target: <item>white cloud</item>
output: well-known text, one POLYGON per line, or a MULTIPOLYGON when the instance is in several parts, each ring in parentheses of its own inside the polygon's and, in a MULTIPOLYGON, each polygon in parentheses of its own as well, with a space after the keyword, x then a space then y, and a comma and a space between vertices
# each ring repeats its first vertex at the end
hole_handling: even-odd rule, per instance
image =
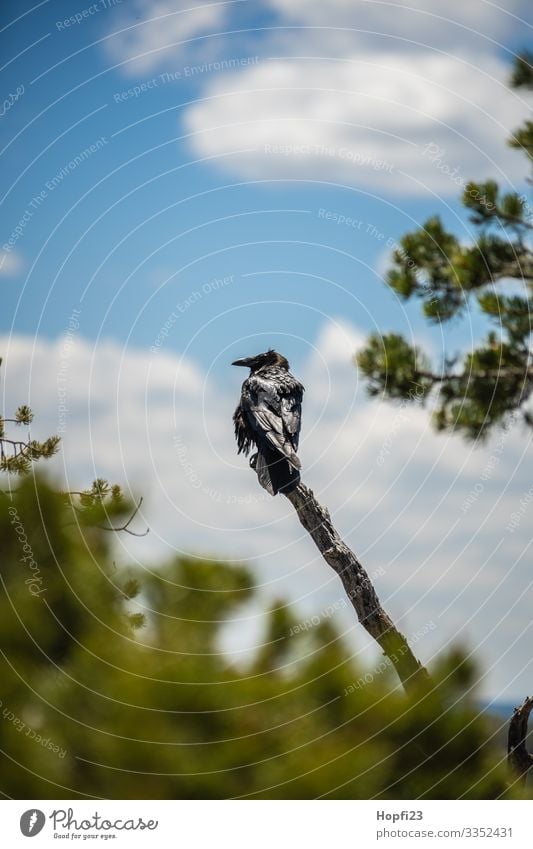
POLYGON ((18 275, 22 269, 24 264, 19 254, 12 251, 0 251, 0 277, 12 277, 18 275))
POLYGON ((317 352, 323 360, 330 365, 342 366, 351 363, 355 351, 364 344, 365 336, 359 331, 345 321, 340 320, 335 322, 331 321, 325 324, 320 339, 320 343, 317 352))
POLYGON ((389 36, 393 46, 403 49, 418 42, 434 47, 440 45, 455 49, 471 43, 475 36, 502 39, 509 35, 516 23, 515 15, 522 13, 527 18, 528 6, 524 0, 508 0, 505 9, 484 0, 471 0, 467 3, 451 4, 446 0, 330 0, 326 3, 316 0, 266 0, 267 5, 289 21, 307 26, 347 28, 347 36, 352 42, 367 40, 373 33, 389 36))
MULTIPOLYGON (((416 646, 425 662, 445 643, 459 639, 481 649, 486 663, 495 665, 488 686, 493 693, 509 685, 517 696, 528 690, 525 672, 530 656, 527 551, 529 539, 527 514, 512 536, 504 529, 530 482, 523 456, 529 446, 518 424, 498 450, 496 440, 478 451, 453 436, 433 434, 425 410, 393 407, 379 400, 368 402, 350 358, 362 339, 360 331, 343 320, 325 323, 299 374, 306 385, 301 453, 305 481, 330 509, 335 523, 371 573, 379 570, 375 581, 382 601, 409 635, 432 619, 437 626, 416 646), (526 635, 503 663, 498 660, 522 630, 526 635), (466 511, 462 505, 482 480, 483 486, 466 511), (487 476, 486 469, 492 453, 498 458, 487 476)), ((136 558, 142 566, 179 551, 214 554, 223 558, 250 560, 265 598, 288 596, 299 615, 315 614, 342 598, 341 586, 301 529, 288 502, 263 494, 245 459, 235 454, 231 418, 242 375, 228 369, 227 378, 211 377, 195 363, 162 350, 156 356, 107 341, 95 347, 79 336, 65 347, 65 339, 51 341, 16 336, 0 339, 5 410, 28 401, 36 413, 33 435, 40 438, 58 430, 58 375, 66 375, 66 423, 61 453, 50 466, 74 489, 86 485, 98 474, 146 496, 139 528, 148 523, 152 534, 140 540, 119 536, 117 560, 136 558)), ((358 651, 368 644, 348 608, 340 608, 336 622, 354 638, 358 651)), ((258 634, 250 620, 244 632, 258 634)), ((242 616, 261 618, 256 611, 242 616)))
POLYGON ((454 195, 460 194, 459 179, 479 179, 494 175, 520 182, 525 170, 520 156, 506 148, 505 141, 510 132, 524 118, 524 105, 505 86, 508 70, 501 60, 486 56, 478 69, 461 58, 437 53, 415 54, 353 51, 339 60, 283 58, 265 61, 230 78, 214 79, 204 90, 205 99, 190 107, 185 118, 195 156, 221 156, 220 166, 248 179, 273 179, 296 178, 338 181, 380 193, 423 194, 429 190, 454 195), (245 150, 237 156, 227 155, 245 150))
POLYGON ((169 59, 174 63, 181 61, 189 48, 187 42, 217 29, 224 20, 226 7, 223 2, 205 3, 194 3, 189 0, 136 0, 128 4, 115 19, 114 35, 103 42, 108 56, 113 63, 124 63, 121 68, 122 72, 128 75, 146 74, 164 63, 169 71, 178 70, 174 64, 169 64, 169 59))
POLYGON ((527 169, 519 154, 506 148, 506 137, 524 119, 525 107, 521 97, 506 88, 510 67, 498 56, 496 47, 515 33, 527 11, 525 0, 513 0, 503 9, 483 0, 452 6, 444 0, 333 0, 264 0, 264 8, 277 14, 277 26, 251 36, 247 33, 249 4, 219 2, 195 5, 185 2, 135 0, 120 12, 120 24, 115 34, 104 42, 109 57, 128 75, 145 75, 157 69, 177 70, 186 62, 206 63, 221 58, 222 40, 208 36, 229 28, 235 56, 259 53, 259 62, 234 73, 197 77, 204 98, 184 111, 185 123, 195 157, 219 157, 219 167, 243 179, 301 179, 337 181, 378 193, 424 195, 430 190, 450 197, 461 193, 450 172, 466 180, 493 177, 521 184, 527 169), (428 144, 441 151, 437 159, 424 154, 428 144))

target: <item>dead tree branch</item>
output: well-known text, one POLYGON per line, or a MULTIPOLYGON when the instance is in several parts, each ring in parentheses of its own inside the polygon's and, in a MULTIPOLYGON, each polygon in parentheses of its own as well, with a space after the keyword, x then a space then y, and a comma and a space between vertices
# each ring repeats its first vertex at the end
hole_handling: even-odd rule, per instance
POLYGON ((513 715, 510 722, 508 736, 508 763, 513 773, 519 782, 525 784, 529 770, 533 767, 533 755, 528 752, 526 745, 526 739, 528 731, 528 724, 529 716, 533 708, 533 695, 526 698, 522 705, 514 710, 513 715))
POLYGON ((328 511, 318 503, 312 491, 300 483, 293 491, 285 494, 294 507, 301 523, 311 537, 325 560, 338 575, 362 625, 375 640, 392 663, 406 692, 418 691, 422 688, 427 689, 430 683, 428 672, 417 659, 411 650, 405 637, 399 632, 381 604, 369 576, 355 555, 342 540, 333 525, 328 511))

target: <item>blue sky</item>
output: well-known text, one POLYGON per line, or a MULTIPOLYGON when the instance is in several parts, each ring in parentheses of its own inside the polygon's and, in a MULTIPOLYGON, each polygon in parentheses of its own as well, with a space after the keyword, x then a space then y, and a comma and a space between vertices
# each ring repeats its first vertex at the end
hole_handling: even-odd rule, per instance
MULTIPOLYGON (((375 74, 372 62, 389 62, 375 87, 391 84, 395 62, 411 75, 421 54, 438 65, 427 74, 428 113, 406 116, 404 137, 417 149, 395 157, 394 139, 382 140, 395 126, 381 128, 375 118, 390 108, 376 101, 369 107, 370 129, 349 128, 345 153, 333 133, 308 131, 313 117, 304 105, 299 127, 261 130, 266 144, 291 145, 290 139, 335 153, 314 153, 295 163, 292 155, 264 156, 249 128, 226 128, 218 150, 213 130, 191 140, 190 134, 226 110, 230 119, 249 117, 236 100, 251 73, 264 85, 282 60, 306 81, 304 60, 290 55, 321 53, 320 30, 313 29, 314 43, 307 43, 313 4, 300 4, 310 19, 298 27, 280 3, 203 5, 205 16, 196 21, 185 3, 124 3, 108 6, 65 3, 5 4, 3 91, 11 93, 23 84, 24 93, 3 118, 4 242, 9 239, 23 215, 30 217, 12 249, 19 266, 18 285, 5 285, 2 328, 54 337, 63 332, 71 306, 82 305, 82 333, 129 340, 137 346, 149 346, 173 306, 207 281, 233 274, 239 281, 224 291, 224 310, 241 306, 251 292, 261 300, 289 299, 331 314, 342 313, 364 327, 377 312, 381 326, 401 326, 404 309, 379 281, 386 244, 437 211, 467 239, 470 231, 457 202, 458 187, 421 153, 428 144, 450 139, 443 160, 466 177, 489 174, 492 150, 482 151, 476 168, 466 169, 481 139, 464 135, 464 156, 456 156, 459 134, 471 128, 457 104, 456 76, 468 74, 460 54, 446 55, 440 43, 433 50, 397 39, 353 33, 353 46, 342 44, 335 53, 335 31, 324 39, 328 59, 315 63, 328 102, 328 89, 358 83, 358 67, 346 81, 346 65, 362 42, 371 89, 375 74), (323 207, 360 221, 359 229, 333 223, 318 216, 323 207), (73 169, 68 164, 100 140, 100 146, 73 169), (442 105, 431 114, 431 98, 446 85, 442 105), (232 60, 253 64, 193 71, 232 60), (349 293, 350 304, 336 286, 312 278, 313 274, 338 283, 349 293), (459 126, 441 126, 456 110, 459 126), (28 13, 9 25, 10 18, 25 9, 28 13), (235 151, 255 149, 249 160, 235 151), (367 155, 378 164, 357 164, 367 155), (48 186, 58 174, 61 179, 51 190, 48 186), (165 43, 186 42, 164 50, 165 43), (417 186, 419 163, 425 165, 417 186)), ((472 34, 470 40, 478 49, 477 73, 502 72, 510 50, 523 42, 523 27, 503 13, 497 22, 490 15, 487 38, 472 34), (509 36, 501 47, 486 41, 506 21, 509 36)), ((264 306, 235 311, 223 322, 216 322, 194 347, 193 356, 204 362, 245 327, 260 320, 269 332, 276 332, 280 310, 264 306)), ((317 336, 321 314, 296 306, 286 311, 287 327, 297 323, 308 340, 317 336)), ((197 327, 197 311, 189 311, 167 345, 179 351, 197 327)), ((488 118, 495 128, 514 106, 517 120, 521 117, 514 93, 498 92, 505 105, 488 118)), ((210 298, 202 303, 202 319, 217 316, 222 298, 210 298)), ((270 104, 256 97, 255 123, 270 119, 270 104)), ((416 307, 406 311, 416 330, 423 330, 416 307)), ((310 96, 294 90, 284 100, 310 96)), ((344 23, 344 4, 338 3, 340 24, 344 23)), ((357 122, 366 126, 365 113, 357 112, 357 122)), ((518 161, 509 182, 520 177, 518 161)), ((422 15, 421 36, 429 27, 422 15)), ((343 104, 335 102, 332 119, 343 104)), ((400 113, 411 107, 399 101, 400 113)))
MULTIPOLYGON (((529 485, 523 462, 528 436, 517 426, 498 455, 498 465, 471 511, 460 508, 491 454, 432 433, 423 410, 399 414, 380 400, 369 404, 350 357, 370 330, 398 330, 429 348, 435 359, 467 349, 485 330, 475 308, 445 329, 427 327, 417 305, 401 303, 382 282, 391 245, 435 212, 467 242, 475 236, 458 200, 460 179, 495 177, 505 186, 527 191, 525 163, 504 145, 507 135, 526 118, 528 102, 506 86, 512 54, 532 40, 529 3, 511 0, 504 10, 482 0, 451 6, 443 0, 383 2, 268 0, 209 4, 138 0, 116 2, 6 2, 1 11, 3 117, 0 123, 3 177, 0 261, 2 355, 6 401, 27 390, 43 431, 58 429, 57 378, 68 332, 69 410, 62 457, 53 468, 79 485, 97 471, 148 493, 146 519, 153 531, 148 541, 123 551, 140 560, 176 550, 205 550, 252 561, 265 594, 289 595, 307 613, 335 600, 338 590, 277 500, 268 504, 292 568, 281 569, 254 480, 233 453, 230 416, 240 380, 227 365, 233 359, 273 345, 284 350, 296 371, 311 382, 302 450, 312 484, 327 500, 347 535, 372 564, 399 562, 397 581, 391 570, 379 589, 409 631, 441 615, 446 624, 432 630, 420 652, 428 659, 459 632, 494 668, 484 692, 508 696, 527 692, 530 635, 511 652, 517 625, 529 627, 531 597, 522 563, 527 562, 527 516, 511 536, 504 527, 529 485), (509 597, 518 603, 513 619, 487 639, 495 620, 494 591, 512 560, 517 566, 509 597), (175 450, 176 438, 183 440, 203 485, 198 489, 175 450), (230 497, 247 498, 238 532, 230 497), (375 459, 388 439, 394 447, 378 471, 375 459), (515 665, 495 663, 507 648, 515 665), (401 518, 382 521, 399 502, 401 518), (470 583, 473 562, 485 577, 470 583), (196 425, 188 429, 183 421, 197 411, 196 425), (471 623, 481 586, 483 600, 471 623)), ((253 643, 260 631, 257 611, 250 613, 246 632, 253 643)))

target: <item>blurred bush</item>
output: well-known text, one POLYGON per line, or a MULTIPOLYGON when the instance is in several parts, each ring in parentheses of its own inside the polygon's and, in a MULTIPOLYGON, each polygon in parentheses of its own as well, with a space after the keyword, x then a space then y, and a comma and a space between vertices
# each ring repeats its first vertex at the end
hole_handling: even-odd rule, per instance
POLYGON ((245 568, 184 557, 151 570, 117 569, 112 560, 113 535, 91 525, 48 484, 26 478, 12 499, 0 494, 0 536, 2 553, 0 615, 0 747, 4 754, 0 790, 14 798, 312 798, 489 798, 514 795, 507 782, 503 751, 490 721, 478 715, 467 695, 476 672, 457 652, 446 657, 434 671, 436 691, 418 700, 406 699, 389 670, 361 681, 366 671, 357 667, 329 619, 307 630, 298 629, 282 600, 272 608, 264 644, 246 666, 232 664, 219 647, 220 625, 240 616, 240 606, 254 596, 252 575, 245 568))

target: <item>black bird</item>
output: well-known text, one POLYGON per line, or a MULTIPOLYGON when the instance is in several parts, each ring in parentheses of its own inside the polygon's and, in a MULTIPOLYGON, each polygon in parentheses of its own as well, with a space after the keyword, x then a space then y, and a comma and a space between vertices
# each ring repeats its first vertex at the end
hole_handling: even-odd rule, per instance
POLYGON ((250 458, 250 465, 256 471, 260 484, 272 495, 293 490, 300 481, 299 471, 301 464, 297 454, 301 420, 301 405, 304 389, 301 383, 290 373, 287 359, 272 349, 255 356, 234 361, 232 365, 250 367, 250 374, 242 386, 240 402, 233 416, 238 452, 248 455, 252 444, 259 450, 250 458))

